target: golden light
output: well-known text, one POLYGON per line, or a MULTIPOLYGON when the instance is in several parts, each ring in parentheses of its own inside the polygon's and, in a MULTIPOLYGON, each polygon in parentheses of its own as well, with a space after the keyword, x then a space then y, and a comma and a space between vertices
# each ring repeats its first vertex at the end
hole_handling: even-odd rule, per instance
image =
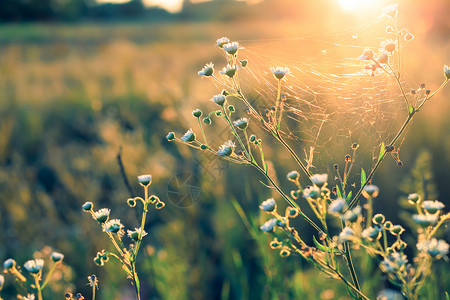
POLYGON ((354 12, 371 10, 380 7, 380 2, 384 2, 383 1, 375 0, 338 0, 338 2, 344 12, 354 12))

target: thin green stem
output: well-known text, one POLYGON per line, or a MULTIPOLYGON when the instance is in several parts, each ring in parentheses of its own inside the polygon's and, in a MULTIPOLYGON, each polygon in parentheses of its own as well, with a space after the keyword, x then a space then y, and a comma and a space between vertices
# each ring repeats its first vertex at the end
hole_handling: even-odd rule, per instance
POLYGON ((204 142, 204 144, 207 144, 207 141, 206 136, 204 132, 203 126, 202 125, 202 121, 201 123, 200 118, 201 117, 197 118, 199 125, 199 126, 201 130, 204 142))
POLYGON ((225 109, 222 105, 222 110, 229 125, 232 130, 233 134, 237 139, 241 146, 248 159, 251 160, 251 157, 243 143, 242 140, 238 134, 231 121, 225 110, 225 109))
POLYGON ((42 294, 42 290, 39 282, 40 274, 35 274, 33 275, 35 282, 35 287, 38 298, 38 300, 43 300, 42 294))
POLYGON ((312 175, 312 174, 306 167, 297 155, 293 150, 284 140, 280 134, 278 130, 274 135, 283 145, 291 154, 294 158, 304 173, 309 179, 312 175))
POLYGON ((43 285, 42 283, 41 289, 44 289, 45 287, 48 283, 56 267, 56 263, 53 263, 47 275, 46 276, 46 280, 45 278, 43 285))

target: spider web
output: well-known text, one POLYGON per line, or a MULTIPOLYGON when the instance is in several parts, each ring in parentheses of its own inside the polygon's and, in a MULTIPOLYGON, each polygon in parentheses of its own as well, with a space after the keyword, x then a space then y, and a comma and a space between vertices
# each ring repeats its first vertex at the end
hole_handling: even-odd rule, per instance
MULTIPOLYGON (((284 104, 284 114, 281 129, 297 151, 301 148, 300 155, 310 166, 313 173, 331 172, 334 162, 342 165, 346 154, 352 154, 351 145, 356 141, 360 146, 354 159, 357 167, 364 167, 367 171, 376 161, 382 143, 388 144, 399 130, 407 114, 404 100, 394 77, 379 69, 372 76, 371 71, 365 68, 370 62, 358 59, 367 47, 378 53, 381 41, 392 37, 385 33, 386 26, 392 24, 392 19, 386 16, 381 16, 360 26, 338 33, 317 34, 313 36, 288 39, 245 41, 240 42, 245 48, 240 51, 240 59, 248 59, 249 63, 241 77, 244 81, 243 88, 253 99, 251 103, 256 103, 259 111, 274 105, 278 84, 269 67, 285 66, 290 68, 291 73, 283 78, 282 91, 286 97, 284 104)), ((400 50, 406 45, 401 41, 400 50)), ((389 56, 390 64, 395 57, 389 56)))

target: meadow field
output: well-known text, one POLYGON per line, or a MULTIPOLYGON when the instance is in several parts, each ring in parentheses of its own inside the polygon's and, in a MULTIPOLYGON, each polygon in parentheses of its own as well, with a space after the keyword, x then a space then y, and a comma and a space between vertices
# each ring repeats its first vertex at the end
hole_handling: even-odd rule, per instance
MULTIPOLYGON (((138 260, 142 299, 351 299, 344 284, 325 276, 297 257, 282 258, 267 245, 272 238, 257 229, 266 219, 257 206, 270 196, 282 201, 275 191, 262 185, 263 177, 253 170, 167 141, 166 134, 174 130, 177 136, 198 125, 190 113, 194 108, 210 111, 211 96, 221 91, 220 84, 197 75, 206 63, 224 60, 215 43, 223 35, 240 42, 242 56, 249 60, 245 89, 254 101, 262 101, 276 89, 270 85, 269 66, 285 65, 294 71, 295 84, 311 80, 308 88, 324 95, 323 109, 342 108, 333 101, 341 93, 358 94, 360 88, 331 77, 339 71, 333 62, 344 56, 355 59, 362 53, 362 47, 348 53, 340 44, 355 45, 357 38, 370 44, 374 35, 383 34, 382 25, 355 17, 342 22, 343 15, 324 12, 322 16, 307 14, 302 18, 214 21, 128 22, 55 24, 43 23, 0 24, 0 225, 0 260, 14 258, 20 266, 31 257, 48 257, 53 250, 64 254, 64 265, 58 267, 44 293, 44 299, 63 299, 66 292, 80 292, 89 300, 91 291, 86 278, 93 273, 100 279, 96 299, 134 299, 133 288, 123 274, 121 266, 112 260, 100 268, 92 261, 98 251, 112 248, 102 230, 80 207, 91 200, 97 208, 106 207, 130 229, 139 226, 135 211, 126 206, 126 199, 142 194, 136 176, 151 173, 154 180, 149 190, 167 204, 162 210, 150 211, 145 229, 148 233, 138 260), (339 87, 339 91, 327 91, 327 81, 339 87), (320 55, 326 54, 332 57, 323 64, 320 55), (317 78, 307 72, 318 71, 317 78)), ((450 118, 449 86, 422 108, 401 139, 399 157, 387 157, 376 174, 373 183, 380 187, 380 195, 373 209, 407 228, 414 228, 404 216, 406 196, 417 191, 426 199, 438 200, 450 207, 450 118), (401 159, 403 166, 397 167, 397 159, 401 159)), ((351 181, 359 184, 360 168, 371 169, 375 149, 394 135, 404 120, 396 105, 384 101, 395 85, 374 79, 368 84, 383 104, 373 110, 362 110, 354 104, 348 105, 349 115, 322 115, 323 110, 302 111, 286 122, 288 141, 302 157, 309 155, 309 133, 322 121, 326 141, 315 142, 314 173, 329 173, 332 181, 333 164, 342 162, 352 143, 358 142, 362 149, 351 181), (353 136, 342 122, 362 115, 372 126, 355 129, 353 136)), ((416 89, 423 81, 432 92, 444 81, 442 66, 450 63, 449 23, 427 24, 436 15, 424 13, 424 7, 418 1, 400 13, 400 19, 416 37, 403 51, 404 82, 408 89, 416 89)), ((391 286, 373 258, 357 255, 362 288, 374 300, 379 291, 391 286)), ((272 174, 282 188, 291 189, 284 176, 292 169, 292 160, 271 137, 267 137, 267 155, 272 174)), ((445 299, 444 291, 450 291, 448 262, 440 259, 423 289, 423 299, 445 299)), ((6 281, 1 294, 4 299, 15 299, 16 293, 27 294, 26 288, 5 275, 6 281)), ((216 128, 207 130, 215 146, 232 137, 219 123, 216 128)), ((313 231, 304 221, 294 220, 306 237, 313 231)), ((255 121, 254 134, 262 136, 268 135, 255 121)), ((446 226, 440 233, 442 239, 450 240, 449 232, 446 226)), ((236 105, 239 115, 245 116, 244 108, 236 105)), ((372 80, 369 72, 363 80, 372 80)), ((270 104, 259 102, 263 109, 270 104)))

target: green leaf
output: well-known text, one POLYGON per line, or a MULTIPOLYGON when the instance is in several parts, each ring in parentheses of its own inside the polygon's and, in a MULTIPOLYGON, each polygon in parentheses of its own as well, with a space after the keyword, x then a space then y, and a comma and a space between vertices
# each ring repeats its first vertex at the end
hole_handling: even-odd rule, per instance
POLYGON ((337 194, 339 198, 342 198, 342 194, 338 185, 336 185, 337 194))
POLYGON ((409 113, 410 115, 414 112, 414 108, 411 104, 409 107, 409 113))
POLYGON ((364 186, 364 185, 366 181, 366 174, 363 168, 361 168, 361 187, 364 186))
POLYGON ((449 296, 448 292, 445 292, 446 298, 446 300, 450 300, 450 296, 449 296))
POLYGON ((332 249, 321 244, 316 240, 315 236, 313 236, 313 241, 317 249, 321 250, 323 252, 331 253, 331 252, 335 253, 339 253, 340 252, 336 249, 332 249))
POLYGON ((385 146, 384 142, 382 142, 380 150, 380 155, 379 153, 378 161, 380 161, 384 155, 385 153, 385 146))
POLYGON ((347 196, 346 201, 348 203, 351 201, 352 197, 352 192, 351 190, 347 196))

